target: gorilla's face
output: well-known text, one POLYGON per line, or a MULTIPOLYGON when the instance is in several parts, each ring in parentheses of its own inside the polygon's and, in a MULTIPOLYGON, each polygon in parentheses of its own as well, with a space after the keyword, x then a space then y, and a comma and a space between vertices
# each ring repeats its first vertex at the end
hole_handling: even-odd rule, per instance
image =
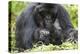
POLYGON ((39 13, 42 18, 44 22, 43 22, 45 27, 47 28, 49 25, 50 27, 53 22, 52 21, 53 16, 52 12, 51 12, 48 10, 44 8, 40 9, 39 8, 39 13))
POLYGON ((46 28, 50 30, 51 29, 56 18, 56 11, 57 13, 56 9, 53 9, 56 7, 50 6, 49 6, 45 4, 46 5, 41 6, 37 8, 37 15, 38 15, 37 19, 39 22, 39 26, 42 27, 46 28))

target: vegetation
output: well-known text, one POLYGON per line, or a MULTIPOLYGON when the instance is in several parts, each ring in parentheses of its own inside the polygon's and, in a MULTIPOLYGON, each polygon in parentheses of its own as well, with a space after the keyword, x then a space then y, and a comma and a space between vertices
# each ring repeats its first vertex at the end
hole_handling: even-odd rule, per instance
MULTIPOLYGON (((20 15, 20 14, 25 8, 29 3, 27 2, 23 2, 17 1, 19 2, 13 1, 11 2, 9 2, 9 46, 10 44, 9 48, 11 48, 11 52, 14 52, 15 47, 16 49, 15 44, 16 43, 15 36, 15 31, 16 27, 15 29, 16 22, 15 21, 17 16, 20 15), (10 38, 11 38, 11 39, 10 40, 10 38)), ((77 44, 68 42, 63 43, 62 45, 58 45, 60 46, 50 44, 46 46, 47 45, 43 45, 36 47, 35 46, 37 45, 34 45, 34 47, 32 49, 28 50, 25 51, 47 51, 60 50, 64 50, 73 49, 77 49, 78 48, 77 44)), ((65 5, 64 3, 64 6, 69 13, 70 15, 70 19, 75 29, 76 28, 78 27, 78 6, 73 4, 65 5)))

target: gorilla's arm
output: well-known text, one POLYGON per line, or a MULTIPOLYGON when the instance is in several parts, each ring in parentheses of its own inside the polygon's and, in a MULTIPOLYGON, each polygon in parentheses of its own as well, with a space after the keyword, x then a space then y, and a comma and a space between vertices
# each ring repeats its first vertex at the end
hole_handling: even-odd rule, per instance
POLYGON ((17 18, 16 23, 16 46, 19 48, 23 48, 24 49, 33 47, 32 46, 32 37, 33 31, 34 31, 36 27, 35 22, 34 22, 32 13, 35 6, 33 5, 29 5, 31 6, 27 7, 27 10, 24 10, 21 15, 17 18))
POLYGON ((78 37, 77 35, 77 31, 74 29, 72 24, 70 20, 70 17, 68 13, 65 8, 59 5, 58 8, 58 12, 57 17, 59 21, 60 26, 63 31, 63 32, 65 35, 65 39, 74 40, 72 41, 77 41, 78 37), (67 35, 67 36, 66 37, 66 35, 67 35), (75 37, 76 37, 76 38, 75 39, 75 37))
POLYGON ((65 8, 59 5, 58 6, 57 17, 59 21, 60 25, 62 29, 62 30, 66 30, 72 28, 73 28, 72 23, 71 25, 70 17, 68 13, 65 8))

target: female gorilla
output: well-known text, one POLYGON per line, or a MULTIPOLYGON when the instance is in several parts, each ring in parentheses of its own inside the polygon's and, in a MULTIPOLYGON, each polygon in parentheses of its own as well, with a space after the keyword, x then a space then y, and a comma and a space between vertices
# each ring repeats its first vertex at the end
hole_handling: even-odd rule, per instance
MULTIPOLYGON (((61 42, 64 41, 67 39, 71 38, 70 39, 73 37, 70 38, 70 35, 67 36, 61 34, 63 34, 62 32, 66 33, 70 33, 71 32, 73 27, 69 19, 69 16, 67 12, 61 5, 57 4, 42 3, 34 3, 30 4, 27 8, 27 10, 24 10, 21 15, 17 18, 16 23, 16 44, 17 48, 25 49, 32 48, 33 45, 31 44, 35 42, 41 41, 45 44, 49 44, 50 43, 58 45, 63 43, 61 42), (56 26, 57 25, 59 26, 56 26)), ((76 37, 77 39, 77 36, 76 37)))

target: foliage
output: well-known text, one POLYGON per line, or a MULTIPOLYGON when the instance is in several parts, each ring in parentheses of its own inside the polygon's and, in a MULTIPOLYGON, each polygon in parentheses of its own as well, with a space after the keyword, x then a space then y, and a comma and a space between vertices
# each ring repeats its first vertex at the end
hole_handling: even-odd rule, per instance
MULTIPOLYGON (((16 19, 18 15, 23 11, 21 10, 25 10, 24 9, 29 3, 28 2, 24 2, 18 1, 19 2, 13 1, 12 0, 11 5, 9 1, 9 7, 10 8, 9 11, 9 15, 12 15, 8 17, 10 18, 9 22, 10 20, 9 24, 9 28, 12 30, 9 30, 9 34, 10 32, 9 37, 11 37, 11 38, 9 45, 11 42, 11 47, 12 53, 13 51, 16 47, 15 46, 16 41, 15 38, 15 31, 16 27, 15 29, 16 22, 16 19), (10 11, 10 9, 11 9, 11 10, 10 11)), ((73 49, 77 49, 78 48, 77 44, 66 42, 61 45, 58 45, 60 46, 50 44, 46 46, 47 45, 42 45, 38 47, 34 47, 30 50, 29 51, 47 51, 56 50, 60 50, 64 49, 62 50, 73 49)), ((75 29, 76 28, 78 27, 78 6, 76 5, 70 4, 68 5, 63 5, 66 9, 70 15, 70 19, 75 29)), ((25 50, 27 51, 29 50, 25 50)), ((34 46, 35 46, 35 45, 34 44, 34 46)))
POLYGON ((77 45, 73 43, 67 42, 66 42, 61 45, 51 45, 53 44, 46 45, 42 45, 38 47, 32 48, 31 51, 46 51, 59 50, 66 50, 71 49, 69 50, 76 49, 77 49, 77 45))
POLYGON ((70 4, 72 5, 66 5, 64 6, 68 12, 70 16, 70 19, 75 29, 76 28, 78 27, 78 5, 70 4))

